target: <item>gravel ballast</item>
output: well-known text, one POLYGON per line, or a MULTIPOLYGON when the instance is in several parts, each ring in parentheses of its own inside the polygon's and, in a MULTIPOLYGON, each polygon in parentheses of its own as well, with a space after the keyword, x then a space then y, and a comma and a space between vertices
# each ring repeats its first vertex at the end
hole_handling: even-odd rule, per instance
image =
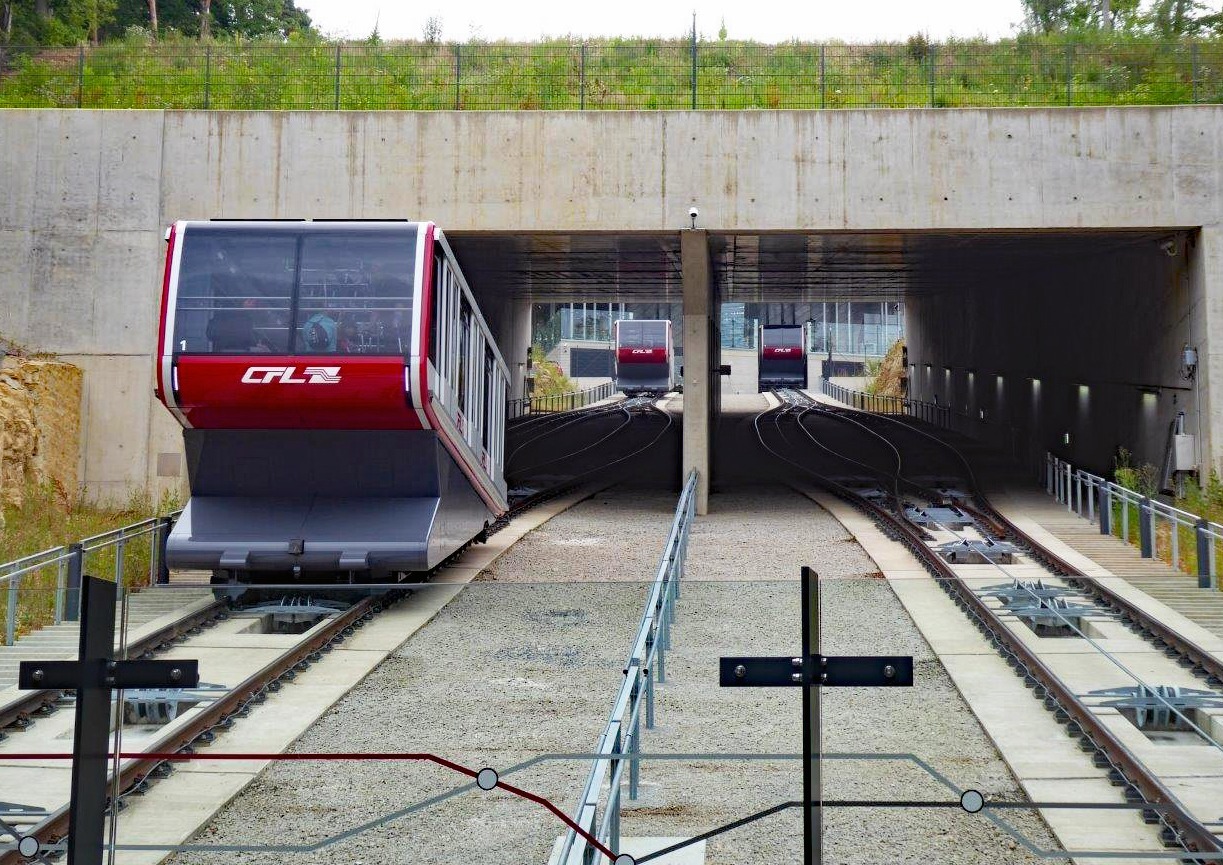
MULTIPOLYGON (((625 836, 689 836, 801 796, 801 763, 794 759, 728 760, 727 753, 791 755, 801 751, 798 689, 722 689, 716 684, 719 655, 786 655, 799 648, 799 566, 809 564, 822 574, 825 654, 914 654, 918 684, 911 689, 825 691, 824 749, 835 755, 913 753, 955 784, 995 797, 1020 798, 1015 782, 873 563, 835 520, 812 502, 788 490, 769 486, 720 493, 695 526, 665 683, 658 687, 657 727, 643 734, 646 754, 710 754, 711 759, 643 760, 641 798, 624 804, 625 836)), ((542 755, 591 751, 603 728, 672 517, 674 493, 612 489, 562 514, 524 538, 323 717, 293 748, 298 751, 428 751, 470 767, 506 769, 542 755)), ((275 763, 200 834, 199 844, 312 844, 468 784, 468 778, 426 763, 275 763)), ((563 825, 540 807, 499 790, 472 790, 310 852, 179 853, 177 863, 283 862, 330 863, 544 863, 563 825)), ((825 862, 1038 862, 982 816, 942 809, 846 808, 827 811, 825 862)), ((955 795, 914 761, 838 757, 825 763, 825 798, 863 800, 949 800, 955 795)), ((801 856, 801 812, 793 808, 708 841, 706 863, 799 863, 801 856)), ((579 759, 547 759, 501 777, 572 811, 590 765, 579 759)), ((1017 810, 1007 818, 1039 847, 1056 846, 1036 816, 1017 810)))

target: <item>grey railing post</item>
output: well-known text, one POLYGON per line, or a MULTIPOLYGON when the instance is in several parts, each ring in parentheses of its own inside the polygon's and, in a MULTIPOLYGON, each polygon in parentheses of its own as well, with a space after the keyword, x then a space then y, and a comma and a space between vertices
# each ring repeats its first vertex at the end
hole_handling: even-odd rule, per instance
POLYGON ((1107 482, 1102 482, 1099 486, 1097 492, 1098 502, 1099 532, 1103 535, 1111 535, 1112 531, 1111 520, 1111 492, 1107 482))
POLYGON ((1068 106, 1073 104, 1073 74, 1074 52, 1074 45, 1067 45, 1066 52, 1066 79, 1065 83, 1066 89, 1066 103, 1068 106))
POLYGON ((14 646, 15 638, 16 620, 20 575, 15 575, 9 578, 8 584, 5 631, 5 646, 14 646))
POLYGON ((85 61, 85 48, 82 44, 78 49, 77 80, 77 108, 83 107, 83 89, 85 61))
MULTIPOLYGON (((646 724, 647 729, 653 729, 655 724, 654 693, 654 674, 652 669, 648 668, 645 671, 646 724)), ((648 658, 650 654, 649 649, 654 643, 652 635, 647 641, 647 646, 646 657, 648 658)))
POLYGON ((1198 584, 1199 588, 1211 588, 1211 547, 1213 540, 1209 533, 1209 523, 1207 519, 1200 518, 1195 527, 1196 551, 1198 584))
POLYGON ((1198 45, 1196 40, 1190 42, 1191 72, 1191 83, 1192 101, 1195 105, 1198 101, 1198 45))
POLYGON ((333 109, 338 111, 340 106, 341 84, 341 67, 342 59, 341 50, 341 45, 337 44, 335 50, 334 79, 334 100, 333 109))
POLYGON ((170 575, 166 555, 168 539, 173 523, 171 517, 163 517, 159 519, 153 541, 154 545, 153 555, 156 566, 153 576, 153 580, 156 584, 163 585, 168 584, 170 575))
POLYGON ((124 593, 125 579, 125 542, 120 535, 120 540, 117 542, 115 550, 115 581, 118 591, 119 600, 122 601, 124 593))
POLYGON ((929 107, 935 107, 936 103, 937 60, 937 48, 933 44, 929 46, 929 107))
POLYGON ((826 46, 821 44, 819 48, 819 71, 820 93, 820 109, 826 108, 826 46))
POLYGON ((75 543, 70 545, 66 583, 64 621, 79 621, 80 613, 80 602, 83 567, 83 549, 80 544, 75 543))
POLYGON ((207 45, 205 51, 204 99, 204 110, 210 109, 210 83, 211 61, 211 46, 207 45))
POLYGON ((61 558, 57 563, 57 570, 56 593, 54 603, 54 612, 53 623, 57 625, 62 623, 64 618, 66 581, 67 575, 67 562, 61 558))
POLYGON ((587 46, 584 41, 580 47, 580 110, 585 110, 586 81, 586 72, 587 46))
POLYGON ((639 748, 640 728, 641 721, 639 708, 633 713, 633 709, 640 699, 640 677, 633 690, 629 705, 631 714, 634 714, 635 719, 629 732, 629 800, 637 800, 638 792, 640 768, 639 748))
POLYGON ((460 91, 461 69, 461 47, 457 42, 454 46, 455 70, 454 110, 460 110, 460 91))
POLYGON ((691 40, 691 110, 697 110, 697 72, 698 68, 697 61, 697 37, 695 23, 695 13, 694 18, 691 40))
POLYGON ((1139 504, 1139 523, 1140 553, 1143 558, 1153 558, 1152 512, 1150 497, 1144 496, 1139 504))

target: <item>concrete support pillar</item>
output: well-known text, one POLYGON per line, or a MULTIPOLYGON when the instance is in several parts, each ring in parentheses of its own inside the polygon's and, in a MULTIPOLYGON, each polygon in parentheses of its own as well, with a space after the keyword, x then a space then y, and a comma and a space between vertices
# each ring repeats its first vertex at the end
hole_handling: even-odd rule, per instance
POLYGON ((1189 282, 1189 324, 1191 344, 1198 348, 1199 364, 1193 383, 1194 410, 1186 413, 1188 431, 1198 436, 1198 457, 1203 480, 1208 479, 1212 469, 1220 469, 1220 458, 1223 454, 1223 224, 1216 223, 1204 226, 1196 236, 1191 235, 1187 250, 1189 282))
POLYGON ((509 369, 509 401, 517 400, 525 397, 524 384, 527 354, 531 345, 532 325, 531 319, 532 305, 529 300, 506 298, 500 306, 500 314, 496 325, 490 324, 497 336, 498 347, 509 369))
POLYGON ((699 514, 707 514, 710 479, 715 384, 719 384, 715 365, 715 348, 712 343, 713 319, 716 308, 707 234, 704 230, 686 230, 681 233, 681 260, 683 291, 683 341, 684 349, 682 478, 695 468, 699 476, 695 511, 699 514))

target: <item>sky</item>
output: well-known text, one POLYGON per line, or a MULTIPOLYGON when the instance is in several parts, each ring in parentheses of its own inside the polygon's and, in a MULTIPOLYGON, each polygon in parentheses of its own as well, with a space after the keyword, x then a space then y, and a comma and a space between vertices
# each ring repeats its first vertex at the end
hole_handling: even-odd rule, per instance
POLYGON ((427 19, 434 16, 441 20, 443 41, 494 40, 533 40, 545 36, 680 36, 687 33, 695 10, 699 35, 714 40, 723 21, 730 37, 764 42, 840 40, 848 42, 901 41, 918 32, 932 38, 986 36, 995 38, 1011 34, 1022 19, 1021 0, 776 0, 727 1, 721 0, 567 0, 544 0, 540 2, 496 0, 452 0, 424 3, 407 0, 297 0, 297 7, 307 9, 319 30, 331 36, 363 40, 377 27, 382 39, 420 39, 427 19))

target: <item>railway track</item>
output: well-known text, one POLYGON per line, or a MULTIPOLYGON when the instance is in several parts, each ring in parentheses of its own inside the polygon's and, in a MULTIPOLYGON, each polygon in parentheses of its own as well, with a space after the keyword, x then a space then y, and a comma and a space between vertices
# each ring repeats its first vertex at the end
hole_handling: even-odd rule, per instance
POLYGON ((532 427, 517 426, 511 430, 506 473, 512 489, 528 487, 539 480, 555 484, 572 485, 621 467, 655 447, 675 428, 674 417, 665 407, 666 398, 636 397, 607 405, 561 413, 549 417, 551 421, 532 427), (566 434, 563 452, 555 453, 562 433, 566 434))
MULTIPOLYGON (((1211 687, 1223 683, 1223 664, 1209 652, 1161 622, 1096 579, 1082 573, 1006 519, 985 497, 969 462, 954 446, 908 423, 865 413, 824 409, 800 391, 778 391, 779 406, 758 414, 752 422, 761 445, 780 460, 802 471, 824 489, 871 517, 888 535, 906 546, 1066 729, 1124 791, 1127 802, 1142 807, 1145 821, 1161 826, 1161 840, 1166 847, 1183 849, 1187 861, 1219 861, 1223 856, 1223 841, 1212 826, 1218 815, 1195 813, 1185 806, 1157 774, 1117 736, 1055 668, 1056 664, 1033 649, 1000 607, 994 606, 935 547, 932 527, 946 537, 945 525, 919 526, 908 516, 903 495, 919 497, 930 503, 948 504, 947 489, 933 489, 911 471, 912 466, 936 465, 940 474, 968 487, 953 504, 970 517, 973 529, 990 542, 1008 541, 1043 566, 1050 577, 1057 577, 1096 602, 1096 606, 1113 611, 1135 632, 1147 639, 1155 652, 1181 668, 1189 668, 1211 687), (820 465, 792 458, 799 453, 786 435, 787 426, 819 447, 820 465), (828 424, 853 425, 851 445, 829 444, 828 424), (882 486, 882 495, 863 495, 864 486, 882 486), (824 421, 819 436, 812 430, 810 420, 824 421), (782 451, 768 443, 771 436, 785 443, 782 451), (851 478, 835 474, 849 467, 851 478)), ((1040 606, 1040 588, 1018 579, 1014 586, 1040 606)), ((1051 616, 1067 617, 1053 609, 1051 616)))
MULTIPOLYGON (((164 732, 140 741, 140 749, 151 755, 179 753, 211 741, 218 731, 227 730, 244 714, 334 648, 379 613, 411 595, 411 589, 389 586, 386 591, 360 599, 306 631, 301 640, 230 688, 215 701, 200 705, 166 726, 164 732)), ((514 518, 589 481, 591 477, 620 466, 654 448, 674 426, 674 417, 654 400, 640 398, 597 409, 559 413, 539 437, 547 439, 564 428, 596 418, 623 415, 627 418, 612 434, 548 462, 570 460, 569 471, 561 478, 517 498, 505 515, 486 530, 484 540, 508 526, 514 518), (624 435, 639 416, 659 421, 632 438, 624 435), (619 449, 607 447, 612 440, 623 444, 619 449), (574 456, 586 456, 573 465, 574 456)), ((189 636, 231 614, 228 603, 218 600, 130 644, 128 657, 148 656, 172 646, 190 653, 189 636)), ((158 756, 133 757, 122 760, 108 781, 121 807, 124 797, 144 790, 170 769, 170 761, 158 756)), ((59 691, 39 691, 24 696, 0 709, 0 721, 22 729, 53 712, 64 695, 59 691)), ((36 837, 42 849, 59 850, 68 830, 67 803, 48 811, 47 816, 21 835, 36 837)), ((15 865, 29 860, 14 849, 0 852, 0 865, 15 865)), ((428 579, 461 555, 462 549, 424 577, 428 579)), ((317 586, 280 587, 301 594, 317 586)))

